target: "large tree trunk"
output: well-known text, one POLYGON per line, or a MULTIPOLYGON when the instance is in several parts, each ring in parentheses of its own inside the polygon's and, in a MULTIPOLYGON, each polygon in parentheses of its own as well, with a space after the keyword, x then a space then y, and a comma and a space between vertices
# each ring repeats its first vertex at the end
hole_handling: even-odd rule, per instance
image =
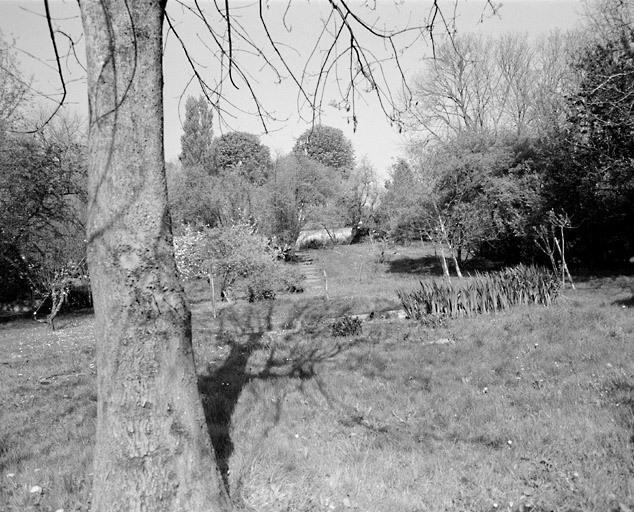
POLYGON ((98 410, 92 511, 213 511, 225 509, 228 502, 213 453, 198 390, 191 343, 190 313, 177 277, 173 253, 164 164, 163 135, 162 21, 166 2, 157 0, 81 0, 82 19, 86 36, 90 116, 89 167, 88 259, 95 306, 98 374, 98 410))

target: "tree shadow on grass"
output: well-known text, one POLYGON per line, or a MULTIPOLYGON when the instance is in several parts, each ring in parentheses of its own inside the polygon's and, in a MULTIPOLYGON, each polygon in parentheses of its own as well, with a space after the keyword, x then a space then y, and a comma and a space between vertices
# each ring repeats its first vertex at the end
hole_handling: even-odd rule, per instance
MULTIPOLYGON (((402 257, 388 262, 388 273, 415 274, 419 274, 426 277, 443 277, 442 266, 438 257, 430 255, 418 258, 402 257)), ((498 271, 504 266, 502 262, 497 262, 491 261, 485 258, 475 257, 471 257, 459 263, 462 273, 466 276, 472 273, 498 271)), ((452 259, 447 256, 447 263, 451 275, 455 275, 455 268, 452 259)))
POLYGON ((442 277, 443 275, 442 267, 438 258, 434 256, 425 256, 418 258, 412 258, 405 256, 388 261, 388 266, 387 273, 410 274, 417 274, 438 277, 442 277))
MULTIPOLYGON (((316 339, 324 334, 317 331, 294 330, 274 332, 280 341, 273 341, 269 331, 273 323, 275 305, 273 301, 268 305, 269 311, 259 317, 257 321, 245 321, 242 332, 236 329, 235 318, 231 318, 230 326, 221 321, 215 343, 229 348, 229 353, 222 361, 206 363, 205 370, 199 370, 198 385, 203 404, 208 429, 225 487, 229 493, 229 462, 234 450, 234 445, 230 433, 232 416, 244 387, 252 380, 272 380, 282 378, 297 378, 304 381, 315 377, 317 364, 332 358, 358 344, 360 340, 356 338, 341 339, 342 341, 330 343, 296 343, 297 337, 300 333, 303 339, 316 339), (254 365, 249 362, 252 355, 259 350, 265 357, 264 361, 254 365), (223 330, 224 325, 232 330, 223 330)), ((281 401, 275 418, 281 418, 281 401)), ((286 318, 286 324, 294 325, 293 318, 286 318)), ((306 312, 298 310, 296 314, 300 317, 306 312)))
POLYGON ((634 292, 633 294, 630 298, 617 300, 612 303, 615 305, 620 306, 624 308, 634 308, 634 292))
POLYGON ((243 301, 237 302, 218 311, 218 316, 216 320, 212 320, 210 311, 194 311, 195 320, 200 325, 205 325, 216 332, 227 331, 241 336, 251 333, 263 333, 278 330, 286 330, 309 325, 319 325, 347 314, 361 313, 366 311, 354 311, 355 304, 348 299, 342 298, 333 298, 329 300, 324 297, 312 297, 292 296, 269 301, 250 303, 243 301))

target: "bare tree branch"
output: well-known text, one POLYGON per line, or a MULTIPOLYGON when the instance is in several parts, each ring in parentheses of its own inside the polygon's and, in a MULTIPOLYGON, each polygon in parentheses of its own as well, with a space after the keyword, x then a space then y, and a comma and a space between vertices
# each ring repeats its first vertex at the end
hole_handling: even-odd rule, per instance
POLYGON ((34 130, 29 131, 26 133, 34 133, 39 131, 51 121, 63 105, 67 95, 66 83, 62 69, 61 62, 54 30, 50 11, 49 0, 44 0, 44 4, 46 15, 46 19, 50 37, 54 52, 56 64, 62 90, 62 97, 59 101, 55 109, 42 126, 38 127, 34 130))

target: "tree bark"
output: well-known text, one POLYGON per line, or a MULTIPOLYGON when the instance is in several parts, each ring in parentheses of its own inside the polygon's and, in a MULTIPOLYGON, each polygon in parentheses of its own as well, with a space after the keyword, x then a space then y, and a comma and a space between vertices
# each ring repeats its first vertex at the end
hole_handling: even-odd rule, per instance
POLYGON ((51 310, 47 318, 47 322, 51 330, 54 331, 55 329, 54 322, 57 315, 61 309, 67 297, 68 291, 66 287, 65 283, 59 284, 53 286, 50 293, 52 305, 51 310))
POLYGON ((461 270, 459 266, 458 260, 453 249, 451 249, 451 254, 455 269, 457 276, 462 279, 463 277, 461 270))
POLYGON ((90 117, 89 149, 88 260, 95 307, 98 375, 98 407, 92 511, 219 511, 229 507, 210 441, 197 385, 191 340, 190 312, 177 276, 173 252, 164 163, 163 130, 162 24, 165 0, 80 0, 86 42, 90 117))
POLYGON ((451 276, 450 275, 444 251, 443 242, 442 242, 438 244, 440 251, 440 259, 442 267, 443 273, 443 277, 449 278, 451 276))

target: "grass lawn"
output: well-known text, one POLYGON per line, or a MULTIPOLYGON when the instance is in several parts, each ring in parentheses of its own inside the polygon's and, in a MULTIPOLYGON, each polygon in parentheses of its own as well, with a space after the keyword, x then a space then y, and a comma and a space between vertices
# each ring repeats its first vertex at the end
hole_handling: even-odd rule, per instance
MULTIPOLYGON (((443 328, 427 329, 411 321, 379 320, 363 323, 363 335, 347 338, 330 337, 330 319, 344 313, 356 314, 399 308, 394 291, 440 271, 429 251, 419 246, 393 249, 380 256, 377 246, 360 245, 313 251, 315 266, 326 271, 330 300, 311 293, 279 296, 275 301, 221 307, 218 319, 212 317, 205 284, 190 286, 196 359, 202 395, 214 446, 237 510, 270 511, 570 511, 634 511, 634 318, 632 298, 633 277, 584 278, 574 291, 566 289, 554 307, 519 307, 503 314, 453 321, 443 328)), ((88 511, 92 477, 91 458, 96 415, 93 316, 77 314, 60 318, 57 331, 50 332, 45 325, 24 321, 0 325, 0 511, 88 511)))

